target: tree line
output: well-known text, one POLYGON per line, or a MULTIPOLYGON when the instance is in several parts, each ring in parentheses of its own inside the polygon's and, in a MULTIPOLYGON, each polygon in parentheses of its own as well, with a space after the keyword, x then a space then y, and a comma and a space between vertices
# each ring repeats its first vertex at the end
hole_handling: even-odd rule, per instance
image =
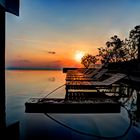
POLYGON ((105 47, 102 47, 98 48, 98 54, 94 56, 90 54, 88 54, 84 55, 81 59, 81 64, 82 64, 87 68, 92 64, 100 63, 102 64, 114 62, 121 62, 128 61, 134 59, 138 59, 140 62, 140 25, 136 26, 129 32, 129 36, 128 40, 126 37, 124 40, 122 40, 116 35, 110 38, 110 40, 105 43, 105 47))

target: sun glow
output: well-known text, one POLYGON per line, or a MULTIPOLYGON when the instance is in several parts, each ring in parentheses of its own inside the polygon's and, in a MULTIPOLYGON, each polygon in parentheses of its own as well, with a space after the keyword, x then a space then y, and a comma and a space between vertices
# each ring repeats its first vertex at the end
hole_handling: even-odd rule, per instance
POLYGON ((76 51, 75 58, 76 61, 79 62, 80 62, 82 57, 84 56, 84 52, 80 51, 76 51))

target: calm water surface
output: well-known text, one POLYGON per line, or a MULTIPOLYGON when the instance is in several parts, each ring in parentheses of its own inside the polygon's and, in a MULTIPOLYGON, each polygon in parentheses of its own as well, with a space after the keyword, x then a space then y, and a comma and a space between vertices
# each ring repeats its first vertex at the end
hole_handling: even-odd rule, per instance
MULTIPOLYGON (((25 107, 24 105, 27 100, 32 97, 43 97, 50 92, 59 86, 65 83, 65 74, 60 71, 32 71, 28 70, 24 71, 20 71, 14 70, 16 71, 6 71, 6 109, 7 117, 6 115, 7 125, 9 125, 17 121, 20 121, 20 140, 30 140, 34 139, 39 140, 47 139, 52 140, 81 140, 98 140, 102 138, 93 137, 85 135, 80 134, 62 126, 49 118, 45 114, 41 113, 25 113, 25 107)), ((95 135, 109 137, 113 137, 118 136, 123 134, 129 125, 129 120, 127 112, 122 108, 121 113, 115 114, 50 114, 51 116, 60 121, 66 125, 81 132, 88 133, 92 135, 95 135)), ((123 140, 140 140, 140 127, 132 126, 129 132, 123 137, 119 139, 123 140)), ((65 94, 65 87, 63 87, 53 94, 48 97, 55 97, 64 98, 65 94)))

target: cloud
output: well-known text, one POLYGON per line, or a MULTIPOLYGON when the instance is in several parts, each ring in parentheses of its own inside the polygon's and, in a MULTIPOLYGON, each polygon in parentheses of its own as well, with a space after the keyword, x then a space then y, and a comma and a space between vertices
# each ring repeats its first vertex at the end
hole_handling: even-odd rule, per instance
POLYGON ((51 51, 45 50, 41 50, 42 52, 54 55, 55 53, 56 55, 56 51, 51 51))
POLYGON ((38 61, 38 62, 31 60, 33 61, 31 61, 27 59, 21 59, 17 60, 11 60, 7 65, 8 68, 18 68, 16 69, 20 68, 39 69, 62 69, 64 67, 76 67, 80 66, 80 64, 75 62, 74 60, 70 59, 53 60, 45 61, 38 61))
POLYGON ((56 54, 56 52, 52 51, 47 51, 47 53, 52 54, 56 54))

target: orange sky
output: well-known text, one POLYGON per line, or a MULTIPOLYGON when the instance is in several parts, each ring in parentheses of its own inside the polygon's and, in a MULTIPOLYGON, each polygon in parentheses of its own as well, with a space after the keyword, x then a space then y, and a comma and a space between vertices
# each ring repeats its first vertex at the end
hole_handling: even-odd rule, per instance
POLYGON ((71 67, 82 67, 80 61, 76 60, 76 56, 77 54, 82 52, 84 54, 83 55, 87 53, 96 54, 97 52, 97 48, 94 49, 94 44, 90 42, 83 41, 75 42, 66 42, 58 41, 50 42, 43 40, 44 41, 39 41, 31 40, 24 38, 24 40, 19 38, 17 39, 11 40, 11 44, 9 40, 6 46, 10 46, 10 50, 12 51, 7 51, 7 66, 8 64, 14 67, 21 67, 44 68, 50 67, 54 68, 71 67), (10 60, 8 59, 9 57, 10 59, 10 60), (21 43, 22 41, 22 45, 21 43))
POLYGON ((52 68, 75 67, 81 67, 80 62, 75 59, 75 55, 79 52, 89 53, 94 55, 98 52, 97 48, 105 46, 106 41, 108 41, 111 36, 118 35, 122 39, 128 36, 129 31, 134 27, 140 23, 140 19, 137 13, 140 13, 140 1, 135 2, 135 3, 129 0, 121 1, 123 0, 118 0, 114 1, 110 0, 104 1, 106 0, 82 0, 65 0, 67 1, 59 0, 46 0, 48 1, 40 0, 22 0, 20 4, 20 14, 19 18, 6 12, 6 67, 33 68, 52 68))

